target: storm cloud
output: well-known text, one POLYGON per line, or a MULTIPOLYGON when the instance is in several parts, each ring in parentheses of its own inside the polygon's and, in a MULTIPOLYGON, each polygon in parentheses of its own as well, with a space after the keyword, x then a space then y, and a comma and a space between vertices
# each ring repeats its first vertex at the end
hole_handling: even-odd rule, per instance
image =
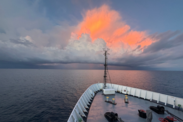
POLYGON ((150 34, 146 31, 137 31, 133 29, 124 21, 119 13, 106 5, 86 11, 83 15, 83 20, 78 20, 78 23, 74 24, 64 21, 58 21, 56 25, 52 20, 48 19, 46 15, 46 10, 41 11, 40 13, 35 10, 38 10, 39 0, 30 5, 20 0, 22 6, 17 10, 19 6, 17 2, 2 1, 0 6, 3 11, 0 14, 1 19, 0 22, 0 68, 76 68, 90 68, 92 67, 98 69, 104 67, 100 64, 104 63, 103 48, 109 48, 108 63, 114 69, 143 69, 178 70, 183 70, 183 31, 177 31, 155 32, 150 34), (91 29, 90 24, 88 25, 87 15, 93 16, 93 20, 98 19, 95 15, 96 10, 102 18, 106 14, 109 16, 116 16, 113 20, 109 20, 109 24, 102 29, 94 28, 92 27, 93 31, 88 31, 85 27, 91 29), (100 14, 100 10, 105 13, 100 14), (119 40, 115 42, 110 40, 119 40))

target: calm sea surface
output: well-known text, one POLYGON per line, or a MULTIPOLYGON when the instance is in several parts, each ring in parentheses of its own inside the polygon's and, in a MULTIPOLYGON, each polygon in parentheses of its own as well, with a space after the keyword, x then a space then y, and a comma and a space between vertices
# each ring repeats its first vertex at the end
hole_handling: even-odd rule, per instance
MULTIPOLYGON (((0 69, 0 122, 62 122, 66 122, 71 112, 77 101, 87 87, 94 83, 101 82, 103 81, 103 70, 47 70, 43 69, 39 70, 35 69, 0 69)), ((148 71, 126 70, 110 70, 110 75, 113 83, 144 89, 162 93, 179 97, 183 98, 183 72, 167 71, 148 71)))

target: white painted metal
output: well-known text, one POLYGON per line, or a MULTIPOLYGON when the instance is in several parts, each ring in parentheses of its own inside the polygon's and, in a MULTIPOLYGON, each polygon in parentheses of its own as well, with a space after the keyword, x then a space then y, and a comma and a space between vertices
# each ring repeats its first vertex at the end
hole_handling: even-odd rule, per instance
POLYGON ((86 94, 86 92, 83 96, 84 99, 87 105, 88 105, 89 101, 87 99, 86 94))
POLYGON ((76 108, 79 112, 81 116, 82 115, 84 117, 86 117, 82 109, 81 110, 81 106, 78 104, 76 108))
POLYGON ((167 105, 168 97, 166 94, 166 100, 165 105, 167 105))
POLYGON ((97 85, 99 84, 94 85, 96 86, 97 90, 100 90, 99 86, 97 85))
POLYGON ((127 87, 125 86, 122 87, 122 92, 123 94, 127 94, 127 87))
POLYGON ((88 102, 92 101, 91 100, 91 96, 90 89, 88 89, 86 93, 85 92, 88 102))
POLYGON ((135 88, 131 88, 130 96, 131 95, 133 95, 134 97, 135 93, 135 88))
POLYGON ((122 92, 122 87, 124 86, 120 85, 119 86, 119 90, 121 94, 122 92))
MULTIPOLYGON (((166 105, 168 104, 173 106, 173 109, 174 107, 179 105, 183 106, 183 99, 181 98, 176 97, 162 94, 146 90, 140 89, 138 89, 130 87, 114 84, 107 84, 108 87, 114 87, 112 88, 116 90, 114 91, 119 91, 123 93, 125 93, 121 90, 127 89, 125 90, 128 91, 129 96, 130 95, 139 97, 150 100, 156 100, 158 104, 160 101, 166 105)), ((82 95, 76 104, 68 120, 68 122, 77 122, 79 119, 80 117, 82 120, 81 115, 82 115, 87 111, 86 108, 88 108, 87 103, 88 105, 90 101, 96 91, 103 88, 103 84, 101 83, 96 83, 98 84, 94 84, 87 88, 87 89, 82 95)))
POLYGON ((87 91, 84 95, 85 101, 87 104, 90 102, 88 96, 87 95, 87 91))
POLYGON ((120 88, 121 86, 121 93, 123 93, 123 89, 125 88, 122 87, 125 87, 121 85, 120 88))
POLYGON ((145 90, 141 90, 141 94, 140 97, 145 99, 146 97, 146 91, 145 90))
POLYGON ((135 95, 136 97, 140 97, 140 89, 136 89, 135 95))
POLYGON ((103 88, 103 84, 102 83, 98 83, 100 84, 100 89, 102 89, 103 88))
POLYGON ((131 92, 131 87, 127 87, 127 94, 129 95, 131 92))
POLYGON ((114 88, 117 93, 118 87, 118 85, 114 84, 114 88))
POLYGON ((168 100, 167 98, 168 102, 168 104, 173 105, 173 109, 175 107, 174 103, 175 99, 176 98, 172 96, 168 96, 168 100))
POLYGON ((92 101, 91 100, 91 95, 89 93, 89 88, 85 94, 88 102, 92 101))
POLYGON ((163 102, 166 106, 167 100, 167 96, 163 94, 160 94, 159 99, 159 101, 163 102))
MULTIPOLYGON (((94 97, 95 93, 91 90, 89 88, 89 93, 90 99, 94 97)), ((98 90, 97 89, 97 91, 98 91, 98 90)))
POLYGON ((157 101, 158 104, 159 102, 159 93, 155 93, 154 91, 153 96, 153 100, 157 101))
MULTIPOLYGON (((81 118, 83 120, 83 119, 79 113, 78 109, 77 109, 77 106, 75 110, 75 114, 76 114, 77 118, 81 118)), ((78 119, 78 120, 80 120, 78 119)))
POLYGON ((96 85, 93 85, 93 91, 97 91, 96 85))
POLYGON ((102 83, 98 83, 99 88, 102 89, 102 83))
POLYGON ((152 101, 152 96, 153 92, 149 91, 147 91, 146 99, 150 99, 148 100, 152 101))
POLYGON ((86 108, 85 108, 83 103, 82 105, 82 100, 80 99, 79 105, 80 105, 83 111, 83 112, 87 112, 86 108))
POLYGON ((112 88, 108 89, 103 89, 103 94, 107 95, 114 94, 115 94, 115 89, 110 89, 112 88))
POLYGON ((177 107, 180 103, 181 106, 183 106, 183 99, 179 98, 176 98, 176 105, 177 107))
POLYGON ((93 88, 93 84, 90 88, 92 91, 96 91, 94 87, 93 88))
POLYGON ((72 114, 71 121, 75 121, 73 122, 77 121, 75 117, 74 118, 74 114, 73 116, 72 114))
POLYGON ((85 101, 83 96, 82 95, 81 100, 85 108, 88 108, 87 103, 85 101))

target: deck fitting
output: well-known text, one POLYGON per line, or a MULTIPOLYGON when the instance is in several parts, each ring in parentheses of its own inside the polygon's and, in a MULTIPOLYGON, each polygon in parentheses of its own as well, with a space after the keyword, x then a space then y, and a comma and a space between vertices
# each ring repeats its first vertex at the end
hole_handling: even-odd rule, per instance
POLYGON ((114 105, 118 104, 111 101, 106 101, 104 102, 110 103, 114 105))

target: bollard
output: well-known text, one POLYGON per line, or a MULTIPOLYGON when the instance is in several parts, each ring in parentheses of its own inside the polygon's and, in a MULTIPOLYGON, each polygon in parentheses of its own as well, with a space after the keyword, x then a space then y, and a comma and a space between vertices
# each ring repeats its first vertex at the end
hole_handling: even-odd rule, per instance
POLYGON ((128 103, 128 97, 129 96, 125 95, 125 100, 124 98, 125 103, 128 103))
POLYGON ((113 100, 113 103, 115 103, 115 98, 111 99, 113 100))
POLYGON ((109 97, 107 95, 106 100, 107 102, 109 97))

